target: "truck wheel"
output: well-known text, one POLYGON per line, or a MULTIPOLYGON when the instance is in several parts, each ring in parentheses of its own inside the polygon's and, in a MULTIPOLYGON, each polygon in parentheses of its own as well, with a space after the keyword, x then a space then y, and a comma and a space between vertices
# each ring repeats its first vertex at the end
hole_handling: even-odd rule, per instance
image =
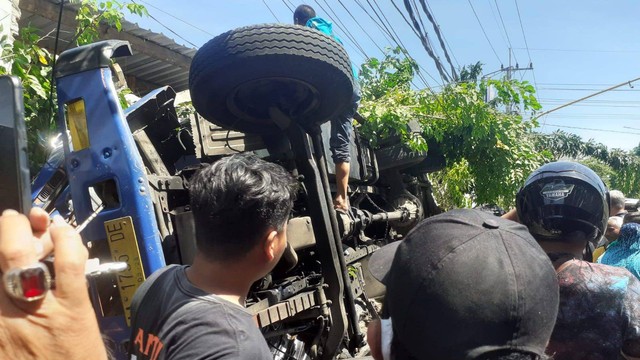
POLYGON ((245 132, 263 134, 278 131, 283 125, 278 126, 271 120, 269 109, 275 107, 303 126, 322 123, 339 114, 346 106, 350 106, 353 88, 353 79, 349 57, 343 47, 331 37, 312 29, 300 26, 277 24, 261 24, 232 30, 215 37, 199 49, 192 61, 189 77, 189 85, 193 106, 204 118, 223 127, 245 132))

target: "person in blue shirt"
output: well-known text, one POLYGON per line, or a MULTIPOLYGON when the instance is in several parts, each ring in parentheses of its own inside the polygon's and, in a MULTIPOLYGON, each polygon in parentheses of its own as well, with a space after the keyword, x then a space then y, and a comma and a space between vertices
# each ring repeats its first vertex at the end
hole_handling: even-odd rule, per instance
MULTIPOLYGON (((349 207, 348 194, 347 194, 350 169, 350 156, 349 145, 353 130, 352 120, 357 110, 360 99, 360 91, 357 80, 358 80, 356 69, 352 66, 352 71, 354 79, 354 88, 351 105, 340 115, 337 118, 331 119, 331 128, 330 147, 335 168, 337 192, 334 201, 334 208, 347 211, 349 207)), ((294 24, 315 29, 333 38, 342 45, 342 41, 333 33, 331 22, 317 16, 315 11, 310 5, 299 5, 294 12, 294 24)))
POLYGON ((640 279, 640 224, 634 223, 626 223, 620 229, 620 234, 617 240, 610 244, 604 254, 598 261, 603 264, 625 268, 638 278, 640 279))

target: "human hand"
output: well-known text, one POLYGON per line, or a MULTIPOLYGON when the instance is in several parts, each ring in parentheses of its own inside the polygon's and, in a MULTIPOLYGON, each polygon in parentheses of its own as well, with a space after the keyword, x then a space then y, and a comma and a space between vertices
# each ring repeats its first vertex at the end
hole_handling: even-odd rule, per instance
POLYGON ((107 359, 106 349, 102 340, 95 315, 89 297, 84 269, 88 257, 88 253, 79 236, 62 218, 54 218, 54 223, 49 225, 48 214, 41 209, 33 208, 28 218, 12 210, 5 211, 0 218, 0 270, 4 273, 11 269, 33 265, 54 250, 55 254, 54 266, 56 277, 56 289, 47 292, 43 299, 29 303, 10 298, 4 290, 0 287, 0 359, 62 359, 66 360, 95 359, 107 359))
POLYGON ((500 217, 502 218, 514 221, 520 223, 519 217, 518 216, 517 209, 514 208, 512 209, 500 217))

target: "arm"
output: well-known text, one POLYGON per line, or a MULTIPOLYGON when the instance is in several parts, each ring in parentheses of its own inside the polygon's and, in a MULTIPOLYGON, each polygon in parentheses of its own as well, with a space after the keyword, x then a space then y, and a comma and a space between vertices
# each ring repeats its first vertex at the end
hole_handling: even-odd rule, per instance
POLYGON ((30 303, 12 299, 5 293, 4 288, 0 287, 0 359, 51 359, 58 360, 107 359, 107 354, 90 300, 84 271, 88 253, 79 236, 62 218, 56 218, 50 227, 48 214, 40 209, 33 209, 29 218, 10 210, 4 212, 0 219, 0 269, 4 273, 13 268, 32 265, 45 256, 53 249, 55 254, 56 289, 48 292, 44 299, 30 303))
POLYGON ((518 215, 516 208, 512 209, 500 217, 502 218, 514 221, 520 223, 518 215))
POLYGON ((381 346, 381 328, 380 319, 375 319, 368 324, 367 331, 367 339, 370 349, 372 357, 376 360, 382 360, 383 356, 381 346))

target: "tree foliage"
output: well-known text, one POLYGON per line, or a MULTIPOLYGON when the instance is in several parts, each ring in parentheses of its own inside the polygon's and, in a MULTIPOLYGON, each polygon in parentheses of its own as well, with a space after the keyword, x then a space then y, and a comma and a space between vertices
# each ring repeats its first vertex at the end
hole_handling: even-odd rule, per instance
POLYGON ((367 120, 361 127, 361 132, 376 147, 389 137, 399 137, 403 143, 413 151, 427 151, 430 144, 441 149, 448 165, 442 172, 431 175, 440 189, 435 193, 445 206, 467 206, 473 203, 495 203, 508 206, 513 203, 515 193, 528 174, 551 157, 550 153, 536 150, 532 130, 538 123, 524 121, 520 113, 538 110, 540 106, 534 95, 534 87, 527 83, 514 80, 478 79, 479 63, 463 69, 466 81, 446 85, 438 93, 429 89, 417 90, 411 88, 411 81, 417 68, 413 60, 402 57, 398 49, 387 53, 382 60, 372 59, 362 66, 361 81, 363 98, 359 111, 367 120), (486 103, 484 95, 488 87, 494 87, 498 96, 486 103), (510 105, 518 110, 508 114, 504 112, 505 105, 510 105))
MULTIPOLYGON (((19 33, 11 45, 5 36, 0 39, 1 54, 3 59, 10 62, 10 66, 0 65, 0 74, 11 74, 19 77, 22 82, 24 93, 25 118, 27 129, 28 150, 32 173, 36 172, 46 160, 48 152, 49 139, 56 133, 55 118, 57 114, 55 107, 55 92, 51 89, 53 57, 50 51, 40 45, 44 37, 37 28, 28 26, 19 29, 19 33)), ((124 18, 123 11, 142 16, 147 15, 147 11, 145 7, 136 3, 125 3, 113 0, 108 1, 88 0, 73 0, 70 4, 78 9, 76 17, 77 25, 74 38, 75 45, 83 45, 99 40, 99 31, 102 24, 121 30, 121 23, 124 18)))
POLYGON ((629 152, 619 149, 609 149, 604 145, 591 139, 585 141, 579 136, 558 130, 550 134, 541 134, 536 138, 537 142, 536 147, 540 149, 545 149, 551 152, 555 160, 564 159, 570 159, 593 164, 597 168, 591 168, 596 171, 610 188, 620 190, 628 197, 640 197, 640 158, 636 153, 636 149, 629 152), (598 163, 607 167, 598 166, 598 163))

